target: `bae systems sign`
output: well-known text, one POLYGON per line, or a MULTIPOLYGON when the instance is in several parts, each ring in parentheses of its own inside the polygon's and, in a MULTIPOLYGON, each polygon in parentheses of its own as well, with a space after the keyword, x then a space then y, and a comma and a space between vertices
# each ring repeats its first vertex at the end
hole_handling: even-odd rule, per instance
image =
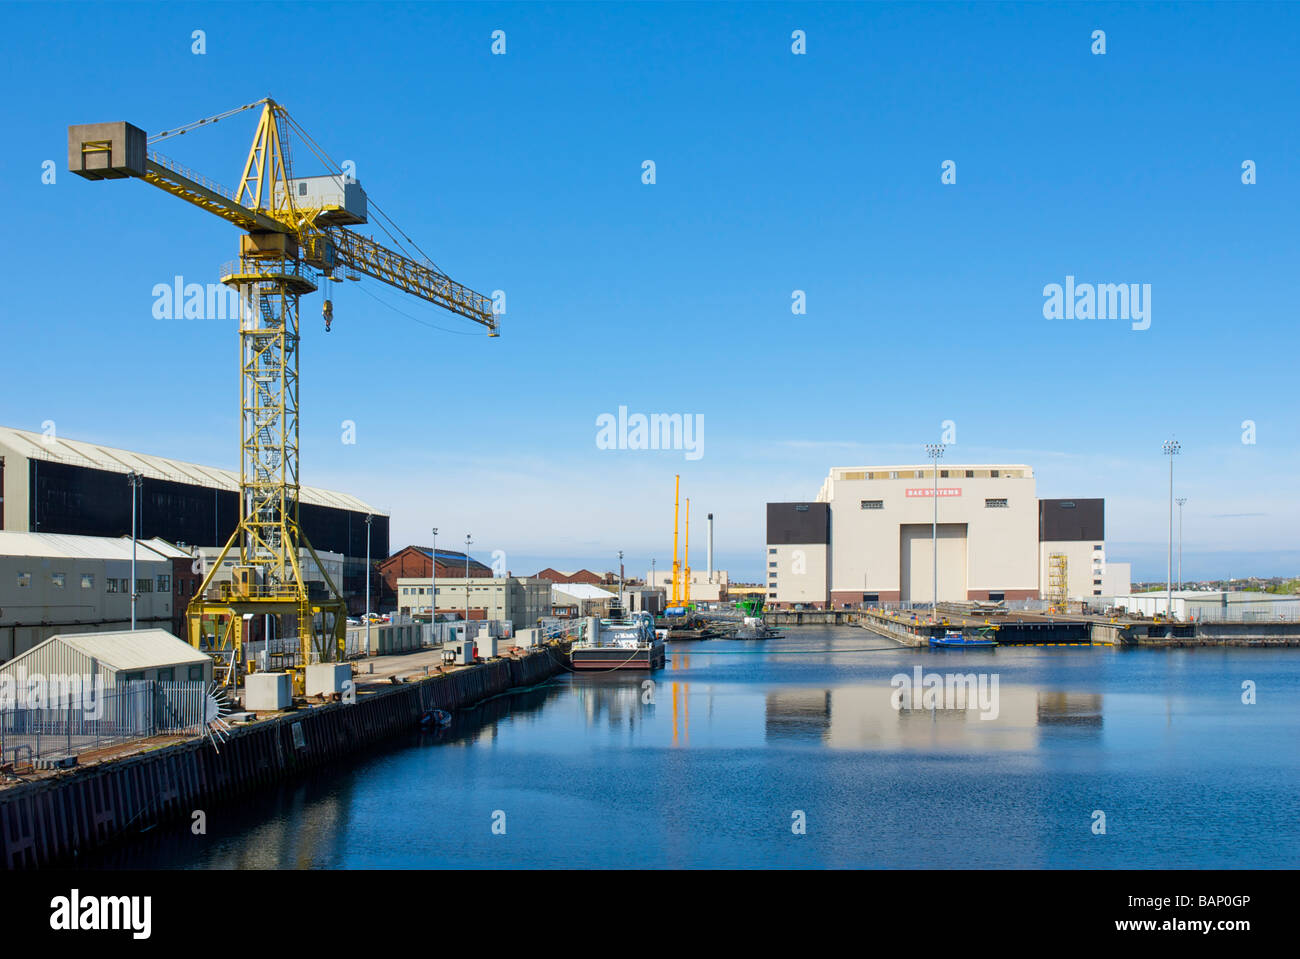
POLYGON ((906 497, 933 497, 937 494, 940 497, 961 496, 961 488, 945 488, 941 487, 937 489, 928 487, 924 488, 910 488, 906 489, 906 497))

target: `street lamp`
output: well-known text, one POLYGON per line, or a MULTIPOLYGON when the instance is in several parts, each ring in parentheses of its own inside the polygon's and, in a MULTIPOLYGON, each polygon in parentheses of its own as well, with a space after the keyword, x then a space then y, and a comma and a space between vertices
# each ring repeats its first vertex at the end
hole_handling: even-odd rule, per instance
POLYGON ((933 494, 934 506, 932 533, 933 589, 933 605, 932 614, 933 620, 937 622, 937 539, 938 463, 945 451, 945 444, 939 443, 937 444, 926 444, 925 449, 933 464, 934 486, 933 494))
POLYGON ((469 577, 469 548, 472 544, 471 536, 467 532, 465 542, 466 546, 465 553, 465 576, 466 580, 465 621, 466 621, 465 632, 466 639, 468 642, 469 632, 469 620, 470 600, 469 577))
POLYGON ((1172 598, 1173 562, 1172 558, 1173 546, 1173 471, 1174 457, 1179 454, 1181 447, 1176 440, 1170 439, 1162 445, 1163 453, 1169 457, 1170 470, 1169 491, 1169 535, 1167 581, 1167 620, 1172 622, 1173 617, 1172 598))
POLYGON ((439 528, 431 528, 432 536, 431 563, 431 590, 430 623, 430 644, 436 643, 435 631, 436 613, 436 539, 439 528))
POLYGON ((137 547, 137 502, 139 494, 139 489, 143 479, 142 474, 131 470, 126 476, 131 487, 132 507, 131 531, 132 543, 131 579, 131 631, 137 630, 137 614, 138 584, 136 575, 137 547))
POLYGON ((1178 579, 1181 591, 1183 589, 1184 583, 1182 571, 1183 539, 1183 507, 1187 501, 1187 497, 1181 497, 1176 500, 1179 507, 1178 526, 1178 544, 1179 548, 1178 571, 1178 579))
POLYGON ((365 612, 366 632, 366 650, 368 656, 370 649, 370 617, 371 611, 370 592, 372 568, 371 563, 371 525, 373 517, 368 513, 365 518, 367 543, 366 552, 365 612))

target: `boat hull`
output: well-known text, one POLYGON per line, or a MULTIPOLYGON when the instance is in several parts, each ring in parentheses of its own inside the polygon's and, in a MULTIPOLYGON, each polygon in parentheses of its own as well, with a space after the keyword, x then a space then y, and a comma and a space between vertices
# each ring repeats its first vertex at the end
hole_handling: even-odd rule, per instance
POLYGON ((931 637, 928 644, 932 647, 941 648, 993 648, 999 644, 994 640, 968 639, 950 639, 942 637, 931 637))
POLYGON ((654 644, 633 649, 615 647, 579 646, 572 649, 570 655, 571 665, 574 670, 595 670, 606 671, 619 669, 640 670, 650 670, 662 668, 666 665, 666 644, 657 640, 654 644))

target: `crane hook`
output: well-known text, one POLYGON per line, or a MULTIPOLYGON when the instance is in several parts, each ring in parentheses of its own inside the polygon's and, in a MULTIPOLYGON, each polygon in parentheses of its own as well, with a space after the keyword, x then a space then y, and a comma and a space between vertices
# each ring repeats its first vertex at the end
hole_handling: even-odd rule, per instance
POLYGON ((325 320, 325 328, 326 332, 330 332, 333 316, 333 308, 331 299, 325 299, 323 305, 323 316, 325 320))

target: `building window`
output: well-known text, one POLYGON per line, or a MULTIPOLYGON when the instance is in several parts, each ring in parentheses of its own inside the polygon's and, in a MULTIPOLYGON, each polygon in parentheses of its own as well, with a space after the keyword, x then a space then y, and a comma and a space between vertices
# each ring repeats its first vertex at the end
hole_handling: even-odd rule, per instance
POLYGON ((769 555, 774 555, 777 553, 777 549, 773 548, 769 548, 768 553, 769 551, 769 555))
POLYGON ((899 475, 898 471, 890 471, 889 476, 890 479, 898 479, 899 475))
POLYGON ((145 578, 138 578, 136 581, 136 590, 137 594, 150 593, 153 591, 153 583, 151 579, 145 578))
POLYGON ((193 665, 188 667, 187 676, 188 680, 193 681, 202 681, 204 677, 203 674, 204 670, 202 665, 193 665))
POLYGON ((965 472, 965 478, 974 478, 974 470, 968 468, 965 472))
POLYGON ((157 578, 157 588, 158 592, 170 592, 171 586, 170 575, 159 575, 157 578))
POLYGON ((773 591, 774 592, 769 592, 768 596, 769 596, 770 599, 776 599, 777 597, 777 593, 773 591))
POLYGON ((56 572, 51 574, 51 582, 54 587, 59 588, 64 588, 66 580, 66 575, 62 572, 56 572))
POLYGON ((1093 585, 1096 586, 1101 586, 1102 584, 1102 580, 1100 579, 1094 579, 1093 581, 1093 585))
POLYGON ((1102 544, 1095 544, 1093 548, 1095 552, 1096 551, 1100 551, 1104 549, 1102 544))
POLYGON ((985 498, 985 508, 1008 508, 1008 500, 1005 498, 985 498))
POLYGON ((1071 509, 1076 508, 1076 504, 1071 501, 1064 501, 1059 504, 1060 508, 1065 509, 1071 509))
POLYGON ((999 478, 1000 474, 1000 470, 994 469, 990 471, 991 478, 999 478))
POLYGON ((989 601, 993 602, 998 601, 1005 601, 1005 593, 1001 592, 989 591, 989 601))
POLYGON ((106 578, 106 593, 118 593, 118 581, 114 578, 106 578))
POLYGON ((17 586, 20 588, 29 588, 31 584, 31 572, 19 572, 17 575, 17 586))
POLYGON ((948 478, 950 474, 948 470, 940 470, 940 478, 948 478))
POLYGON ((879 602, 879 593, 862 593, 862 601, 865 603, 872 603, 879 602))
POLYGON ((1099 589, 1094 589, 1093 594, 1095 596, 1101 596, 1103 592, 1099 589))
POLYGON ((861 509, 867 510, 868 509, 883 509, 883 500, 861 500, 861 509))
POLYGON ((81 588, 86 589, 90 589, 94 587, 95 578, 93 574, 82 574, 81 579, 81 588))
POLYGON ((772 561, 770 562, 769 563, 769 568, 774 569, 775 569, 778 565, 776 561, 772 561))

